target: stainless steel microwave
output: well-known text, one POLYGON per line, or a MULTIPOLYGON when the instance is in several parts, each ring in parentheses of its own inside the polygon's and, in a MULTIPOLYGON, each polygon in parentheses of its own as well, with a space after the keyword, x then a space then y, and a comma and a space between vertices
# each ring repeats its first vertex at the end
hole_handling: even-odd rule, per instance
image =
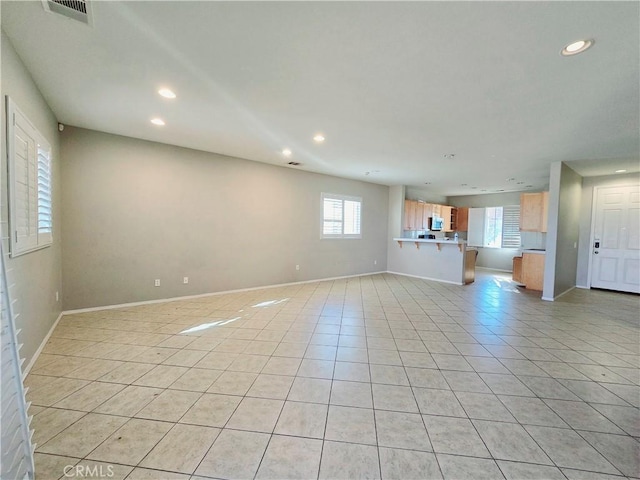
POLYGON ((443 229, 444 223, 444 219, 440 217, 430 217, 429 220, 429 230, 434 231, 440 231, 443 229))

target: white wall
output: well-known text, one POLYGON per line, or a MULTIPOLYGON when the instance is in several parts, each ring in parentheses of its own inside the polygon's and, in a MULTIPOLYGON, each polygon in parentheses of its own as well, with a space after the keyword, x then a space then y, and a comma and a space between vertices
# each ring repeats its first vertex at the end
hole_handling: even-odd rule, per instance
POLYGON ((67 127, 62 135, 64 232, 63 277, 65 286, 64 309, 73 309, 109 305, 373 272, 386 270, 387 243, 388 187, 282 167, 77 128, 67 127), (362 239, 320 240, 321 192, 362 196, 362 239), (154 287, 154 279, 161 279, 161 287, 154 287), (183 285, 184 276, 189 276, 189 284, 183 285))
POLYGON ((17 328, 22 330, 18 341, 24 344, 20 353, 26 360, 25 367, 29 363, 61 311, 61 302, 56 302, 55 295, 56 291, 62 293, 61 271, 60 186, 60 153, 56 119, 4 32, 1 33, 1 81, 2 103, 2 150, 0 171, 1 187, 0 203, 1 211, 0 217, 3 247, 6 254, 9 250, 8 239, 8 214, 6 145, 5 136, 6 128, 5 95, 10 96, 19 108, 29 119, 50 144, 52 148, 52 160, 54 239, 52 246, 14 258, 5 258, 11 298, 15 301, 13 307, 17 328))
POLYGON ((631 174, 602 176, 594 177, 583 177, 580 210, 579 223, 580 221, 578 259, 576 279, 576 285, 585 288, 589 288, 588 274, 589 266, 591 259, 591 228, 593 205, 593 193, 595 187, 602 187, 640 185, 640 173, 635 173, 631 174))
POLYGON ((563 162, 557 162, 551 165, 549 188, 548 228, 547 247, 545 262, 544 282, 542 299, 552 300, 575 287, 578 261, 578 253, 577 244, 579 240, 580 223, 580 208, 582 192, 582 177, 563 162))

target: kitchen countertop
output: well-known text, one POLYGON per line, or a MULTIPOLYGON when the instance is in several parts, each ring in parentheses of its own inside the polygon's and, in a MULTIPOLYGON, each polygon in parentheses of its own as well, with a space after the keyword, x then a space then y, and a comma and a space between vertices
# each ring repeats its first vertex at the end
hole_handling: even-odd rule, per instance
POLYGON ((444 238, 438 239, 427 239, 413 238, 399 237, 397 238, 393 238, 394 241, 403 242, 407 242, 430 243, 449 244, 458 245, 462 245, 466 244, 466 241, 460 239, 456 241, 457 240, 445 239, 444 238))

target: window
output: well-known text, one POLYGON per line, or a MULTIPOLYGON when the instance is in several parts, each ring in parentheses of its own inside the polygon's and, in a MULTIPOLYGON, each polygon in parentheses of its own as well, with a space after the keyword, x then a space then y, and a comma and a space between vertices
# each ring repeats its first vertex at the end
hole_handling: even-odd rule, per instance
POLYGON ((7 136, 9 171, 9 191, 10 253, 14 257, 52 244, 53 221, 52 216, 51 153, 50 146, 11 100, 7 96, 7 136))
POLYGON ((513 206, 507 206, 503 207, 503 216, 502 239, 502 248, 520 248, 521 244, 520 229, 519 223, 520 217, 520 205, 515 205, 513 206))
POLYGON ((483 246, 491 248, 502 248, 502 217, 503 211, 502 207, 490 207, 485 209, 484 245, 483 246))
POLYGON ((491 248, 519 248, 521 243, 519 225, 520 209, 518 205, 514 206, 475 208, 469 209, 469 219, 468 244, 471 246, 477 246, 491 248))
POLYGON ((362 198, 322 193, 322 200, 323 209, 322 220, 322 231, 321 238, 361 238, 361 212, 362 198))

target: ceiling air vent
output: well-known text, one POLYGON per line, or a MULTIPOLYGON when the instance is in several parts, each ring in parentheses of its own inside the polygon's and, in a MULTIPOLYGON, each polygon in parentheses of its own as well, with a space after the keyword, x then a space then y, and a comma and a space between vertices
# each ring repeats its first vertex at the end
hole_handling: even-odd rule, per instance
POLYGON ((50 12, 59 14, 72 19, 79 21, 88 25, 92 25, 91 13, 89 3, 87 0, 42 0, 43 5, 45 10, 50 12))

